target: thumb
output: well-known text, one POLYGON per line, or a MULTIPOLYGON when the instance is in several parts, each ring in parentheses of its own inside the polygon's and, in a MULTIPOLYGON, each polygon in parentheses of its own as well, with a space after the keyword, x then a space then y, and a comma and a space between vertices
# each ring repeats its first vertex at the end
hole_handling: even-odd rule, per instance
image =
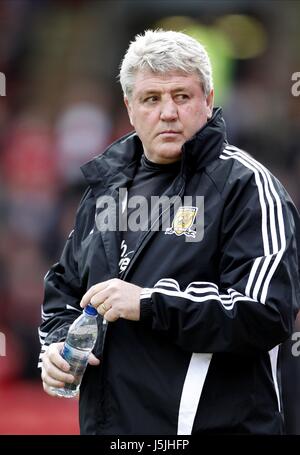
POLYGON ((96 366, 100 364, 100 361, 92 352, 89 357, 88 362, 91 365, 96 366))

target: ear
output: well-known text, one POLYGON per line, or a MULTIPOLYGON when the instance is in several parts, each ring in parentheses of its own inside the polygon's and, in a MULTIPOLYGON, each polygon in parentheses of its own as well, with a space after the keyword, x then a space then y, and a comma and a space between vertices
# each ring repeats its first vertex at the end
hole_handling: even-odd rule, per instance
POLYGON ((134 126, 132 116, 132 110, 131 106, 130 101, 129 101, 127 96, 124 97, 124 102, 127 109, 128 114, 130 122, 131 125, 134 126))
POLYGON ((209 120, 212 116, 213 111, 214 95, 214 90, 212 89, 209 94, 206 98, 207 112, 207 117, 209 120))

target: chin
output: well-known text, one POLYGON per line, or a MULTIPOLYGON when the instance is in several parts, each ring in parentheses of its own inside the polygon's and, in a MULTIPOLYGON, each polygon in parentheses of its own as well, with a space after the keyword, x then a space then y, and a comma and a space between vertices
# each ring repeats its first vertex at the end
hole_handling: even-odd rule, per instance
POLYGON ((179 146, 174 146, 174 144, 163 144, 163 146, 154 148, 147 153, 146 151, 146 156, 152 161, 158 163, 165 164, 174 162, 180 160, 182 153, 182 149, 181 145, 179 146))
POLYGON ((162 154, 157 155, 157 160, 158 158, 161 163, 169 163, 174 162, 180 160, 182 153, 181 149, 180 151, 176 152, 160 153, 162 154))

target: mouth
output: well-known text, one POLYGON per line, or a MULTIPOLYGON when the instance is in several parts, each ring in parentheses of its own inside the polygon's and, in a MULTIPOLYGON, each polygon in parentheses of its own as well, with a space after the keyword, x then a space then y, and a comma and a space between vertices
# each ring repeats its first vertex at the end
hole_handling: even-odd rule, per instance
POLYGON ((175 135, 182 134, 178 131, 170 130, 166 130, 161 132, 160 131, 159 135, 175 135))

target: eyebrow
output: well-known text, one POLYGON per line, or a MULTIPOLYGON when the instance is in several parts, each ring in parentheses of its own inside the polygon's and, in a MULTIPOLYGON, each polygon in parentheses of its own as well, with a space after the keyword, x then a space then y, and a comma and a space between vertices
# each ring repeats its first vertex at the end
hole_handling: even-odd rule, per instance
MULTIPOLYGON (((146 89, 146 90, 139 93, 138 95, 139 99, 141 97, 152 95, 160 94, 161 92, 161 90, 157 89, 146 89)), ((181 86, 177 87, 172 90, 171 89, 171 93, 175 93, 184 91, 188 91, 190 90, 186 87, 181 86)))

